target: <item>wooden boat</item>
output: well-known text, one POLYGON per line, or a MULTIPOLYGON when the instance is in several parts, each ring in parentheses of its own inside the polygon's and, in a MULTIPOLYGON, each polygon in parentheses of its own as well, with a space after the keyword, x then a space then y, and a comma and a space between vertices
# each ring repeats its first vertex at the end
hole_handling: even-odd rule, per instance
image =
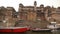
POLYGON ((52 30, 49 29, 45 29, 35 28, 31 30, 34 32, 50 32, 52 30))
POLYGON ((49 25, 47 25, 47 28, 54 30, 53 29, 59 30, 60 28, 60 24, 52 23, 49 25))
POLYGON ((27 27, 0 27, 0 32, 26 32, 27 31, 27 27))

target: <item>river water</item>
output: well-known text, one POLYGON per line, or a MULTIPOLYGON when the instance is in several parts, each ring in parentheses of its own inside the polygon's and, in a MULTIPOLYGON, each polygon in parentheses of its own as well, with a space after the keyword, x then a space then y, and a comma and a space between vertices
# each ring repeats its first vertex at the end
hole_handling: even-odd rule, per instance
POLYGON ((37 32, 29 31, 22 33, 0 33, 1 34, 60 34, 60 30, 56 30, 58 31, 48 32, 37 32))
POLYGON ((29 31, 25 34, 60 34, 60 30, 56 30, 58 31, 48 32, 35 32, 29 31))

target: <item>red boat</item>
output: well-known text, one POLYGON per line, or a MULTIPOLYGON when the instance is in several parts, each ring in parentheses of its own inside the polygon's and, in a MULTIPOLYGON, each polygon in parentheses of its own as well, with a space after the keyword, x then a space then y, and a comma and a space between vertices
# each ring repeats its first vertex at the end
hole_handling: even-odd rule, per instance
POLYGON ((25 32, 29 29, 26 27, 1 27, 0 30, 0 32, 25 32))

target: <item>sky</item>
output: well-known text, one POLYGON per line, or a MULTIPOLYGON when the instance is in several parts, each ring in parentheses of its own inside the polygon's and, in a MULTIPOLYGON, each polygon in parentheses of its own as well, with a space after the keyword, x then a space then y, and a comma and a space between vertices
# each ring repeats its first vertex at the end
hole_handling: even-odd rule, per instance
POLYGON ((56 7, 60 6, 60 0, 0 0, 0 6, 8 7, 6 6, 14 7, 17 12, 18 10, 19 4, 21 3, 25 6, 34 6, 34 1, 37 1, 37 6, 41 6, 39 5, 44 4, 44 6, 52 6, 56 7))

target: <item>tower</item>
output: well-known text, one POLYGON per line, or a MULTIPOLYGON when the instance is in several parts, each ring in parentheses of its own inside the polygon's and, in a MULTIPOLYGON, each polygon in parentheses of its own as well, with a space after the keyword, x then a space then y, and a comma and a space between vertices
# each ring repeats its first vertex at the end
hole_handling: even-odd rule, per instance
POLYGON ((18 13, 19 11, 18 16, 18 20, 22 19, 23 15, 23 10, 22 12, 23 4, 21 2, 19 5, 18 13))
POLYGON ((22 11, 23 5, 21 2, 19 5, 19 9, 18 9, 20 13, 22 11))
POLYGON ((34 11, 36 11, 37 2, 35 0, 34 3, 34 11))

